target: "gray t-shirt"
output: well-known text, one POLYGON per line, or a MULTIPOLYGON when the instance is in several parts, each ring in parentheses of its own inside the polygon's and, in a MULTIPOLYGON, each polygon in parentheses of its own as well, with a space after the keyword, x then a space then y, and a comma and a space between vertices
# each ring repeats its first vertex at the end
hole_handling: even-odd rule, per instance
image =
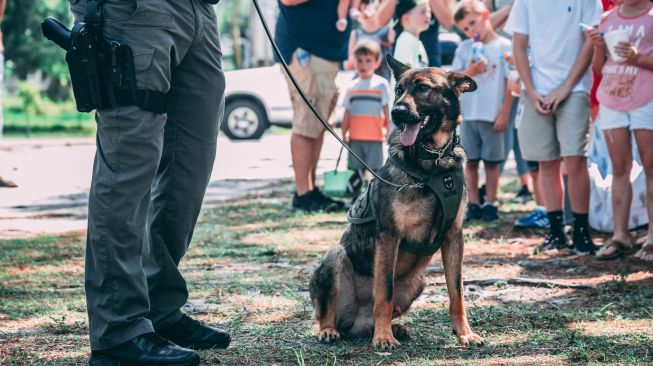
MULTIPOLYGON (((504 54, 511 52, 511 44, 509 40, 503 37, 499 36, 488 43, 483 45, 483 56, 488 60, 487 69, 485 73, 472 77, 478 86, 477 90, 472 93, 463 93, 460 98, 463 110, 463 116, 465 121, 474 120, 493 122, 497 116, 504 101, 506 86, 506 79, 510 71, 509 64, 505 61, 504 54)), ((473 41, 468 39, 462 42, 456 50, 454 59, 452 65, 452 70, 463 72, 472 60, 472 47, 473 41)))

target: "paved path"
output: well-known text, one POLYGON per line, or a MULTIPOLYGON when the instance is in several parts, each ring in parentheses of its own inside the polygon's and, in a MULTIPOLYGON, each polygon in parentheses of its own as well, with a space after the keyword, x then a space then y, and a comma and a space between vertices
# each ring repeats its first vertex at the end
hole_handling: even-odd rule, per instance
MULTIPOLYGON (((30 236, 42 233, 54 233, 86 229, 87 203, 93 160, 95 152, 95 142, 93 138, 63 138, 59 139, 3 139, 0 148, 0 175, 18 182, 19 188, 0 188, 0 239, 30 236)), ((268 134, 258 141, 233 142, 223 136, 218 139, 218 153, 210 183, 204 201, 205 205, 259 191, 280 189, 291 191, 292 168, 290 163, 289 132, 268 134)), ((318 174, 333 169, 340 147, 332 136, 326 136, 321 160, 318 167, 318 174)), ((347 161, 344 157, 339 166, 344 169, 347 161)), ((508 168, 514 167, 514 162, 509 161, 508 168)))
MULTIPOLYGON (((96 141, 92 138, 66 138, 62 139, 4 139, 0 148, 0 174, 17 182, 19 187, 14 189, 0 188, 0 238, 19 237, 41 233, 52 233, 85 229, 87 212, 86 208, 96 141)), ((293 175, 290 162, 289 133, 266 135, 259 141, 233 142, 223 136, 218 139, 218 153, 204 205, 258 191, 263 191, 275 188, 290 190, 292 185, 282 183, 291 179, 293 175)), ((333 169, 338 151, 337 141, 327 137, 318 170, 320 175, 324 170, 333 169)))

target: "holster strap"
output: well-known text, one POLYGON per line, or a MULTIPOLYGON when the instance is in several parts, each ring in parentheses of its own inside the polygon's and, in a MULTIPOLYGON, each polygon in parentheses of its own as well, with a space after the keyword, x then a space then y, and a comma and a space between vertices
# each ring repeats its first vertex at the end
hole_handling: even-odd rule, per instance
POLYGON ((167 105, 167 93, 148 90, 140 90, 139 88, 133 96, 131 92, 123 91, 119 93, 117 98, 118 104, 124 106, 135 105, 146 111, 157 113, 165 113, 167 105))

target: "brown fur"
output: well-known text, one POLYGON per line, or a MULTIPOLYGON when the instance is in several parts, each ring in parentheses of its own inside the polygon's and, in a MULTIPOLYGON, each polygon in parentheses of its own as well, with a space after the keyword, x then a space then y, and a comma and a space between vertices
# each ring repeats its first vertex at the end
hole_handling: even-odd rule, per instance
MULTIPOLYGON (((407 188, 400 190, 377 181, 378 186, 375 195, 369 198, 375 201, 377 213, 375 222, 349 226, 342 236, 340 245, 329 250, 311 278, 309 287, 319 328, 318 339, 327 342, 336 341, 342 333, 353 336, 372 334, 375 349, 388 350, 399 346, 398 338, 407 338, 407 329, 403 326, 393 323, 393 319, 406 312, 425 287, 423 271, 433 256, 418 256, 400 249, 401 242, 433 243, 444 216, 434 193, 427 188, 407 188)), ((465 156, 459 145, 447 156, 441 159, 414 160, 410 149, 420 143, 431 149, 439 149, 447 144, 462 116, 458 99, 461 93, 474 90, 476 86, 472 79, 459 73, 449 73, 437 68, 410 69, 389 56, 388 60, 397 80, 397 95, 393 110, 393 121, 399 129, 389 137, 390 153, 403 160, 410 161, 427 171, 462 169, 465 156), (417 124, 424 124, 413 147, 403 147, 400 137, 403 126, 417 124)), ((466 203, 466 193, 462 200, 454 223, 447 233, 442 248, 442 257, 450 303, 449 309, 454 331, 462 344, 482 344, 482 339, 471 331, 466 317, 462 281, 462 265, 463 245, 462 224, 466 203)), ((417 180, 390 162, 377 172, 385 179, 398 184, 414 184, 417 180)))

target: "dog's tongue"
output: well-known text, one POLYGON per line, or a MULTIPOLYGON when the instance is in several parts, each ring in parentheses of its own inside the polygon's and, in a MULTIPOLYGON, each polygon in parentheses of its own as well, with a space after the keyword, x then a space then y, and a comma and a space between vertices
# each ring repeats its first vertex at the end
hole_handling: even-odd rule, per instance
POLYGON ((420 123, 416 123, 418 124, 410 125, 406 125, 404 129, 401 133, 401 141, 404 146, 408 147, 412 146, 415 142, 417 138, 417 136, 420 130, 420 123))

